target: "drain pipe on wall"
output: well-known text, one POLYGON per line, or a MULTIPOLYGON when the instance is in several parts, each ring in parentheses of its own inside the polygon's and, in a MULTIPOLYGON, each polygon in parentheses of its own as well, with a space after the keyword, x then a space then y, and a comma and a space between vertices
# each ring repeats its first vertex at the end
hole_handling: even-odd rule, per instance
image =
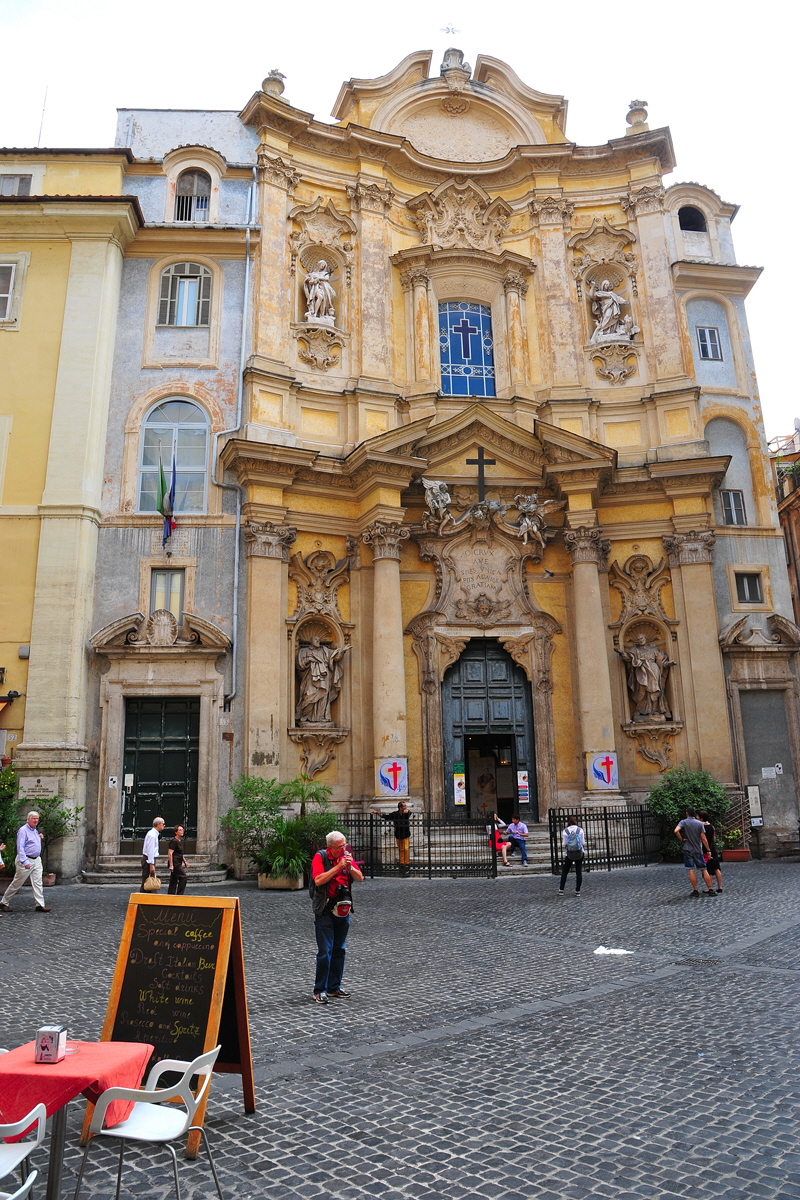
POLYGON ((238 643, 239 587, 242 492, 240 485, 226 483, 218 477, 219 466, 218 457, 219 439, 223 436, 235 433, 241 428, 242 420, 244 371, 246 358, 246 352, 250 274, 250 236, 256 188, 256 169, 253 167, 253 181, 249 190, 245 235, 245 265, 239 370, 237 393, 236 424, 232 427, 218 431, 214 436, 213 447, 213 483, 218 487, 236 492, 234 565, 232 611, 232 656, 231 689, 224 697, 224 711, 230 710, 230 703, 237 693, 238 679, 238 643))

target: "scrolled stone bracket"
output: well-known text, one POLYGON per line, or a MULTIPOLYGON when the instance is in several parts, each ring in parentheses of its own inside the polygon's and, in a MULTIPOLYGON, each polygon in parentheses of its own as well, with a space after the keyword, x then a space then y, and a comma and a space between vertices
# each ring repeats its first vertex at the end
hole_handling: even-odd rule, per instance
POLYGON ((289 549, 296 539, 296 529, 286 526, 282 526, 269 522, 257 522, 249 521, 244 528, 244 533, 247 557, 261 557, 278 559, 285 562, 289 562, 289 549))
POLYGON ((346 740, 350 733, 350 729, 340 728, 333 728, 321 730, 311 730, 300 727, 292 727, 287 730, 290 740, 302 746, 301 759, 305 774, 310 778, 324 770, 335 756, 333 748, 346 740))
POLYGON ((395 199, 395 192, 388 184, 384 187, 374 184, 347 185, 346 193, 350 201, 351 206, 354 211, 365 211, 387 216, 390 211, 395 199))
POLYGON ((633 722, 625 723, 621 727, 626 735, 636 741, 637 750, 646 761, 657 764, 661 773, 671 769, 675 762, 673 740, 684 727, 684 723, 679 721, 661 723, 647 724, 633 722))
POLYGON ((689 565, 712 563, 712 550, 716 540, 715 534, 709 530, 693 530, 686 533, 678 533, 665 536, 662 540, 668 555, 670 566, 675 567, 689 565))
POLYGON ((399 561, 402 542, 408 539, 410 535, 410 529, 397 522, 378 520, 363 531, 361 536, 364 543, 372 549, 374 562, 383 559, 391 559, 399 561))
POLYGON ((610 551, 610 540, 603 538, 603 531, 600 526, 590 527, 583 526, 576 529, 565 531, 564 537, 567 548, 571 556, 573 565, 589 562, 595 564, 602 569, 605 569, 610 551))

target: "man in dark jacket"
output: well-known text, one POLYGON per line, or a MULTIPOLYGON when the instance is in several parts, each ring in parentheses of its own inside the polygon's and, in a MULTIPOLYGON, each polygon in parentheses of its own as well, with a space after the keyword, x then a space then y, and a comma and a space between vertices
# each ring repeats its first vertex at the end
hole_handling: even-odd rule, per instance
POLYGON ((408 804, 404 801, 399 801, 396 810, 388 813, 381 813, 377 810, 372 810, 374 814, 379 816, 384 820, 393 822, 401 876, 408 876, 410 872, 410 824, 408 804))

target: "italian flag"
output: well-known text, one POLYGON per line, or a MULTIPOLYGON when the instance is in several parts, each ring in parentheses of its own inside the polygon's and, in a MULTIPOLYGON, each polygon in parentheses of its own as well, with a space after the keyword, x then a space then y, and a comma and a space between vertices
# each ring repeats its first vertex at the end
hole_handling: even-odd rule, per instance
POLYGON ((173 514, 176 488, 176 463, 173 455, 170 485, 168 489, 162 462, 159 458, 159 476, 157 509, 164 519, 162 546, 165 547, 177 524, 173 514))

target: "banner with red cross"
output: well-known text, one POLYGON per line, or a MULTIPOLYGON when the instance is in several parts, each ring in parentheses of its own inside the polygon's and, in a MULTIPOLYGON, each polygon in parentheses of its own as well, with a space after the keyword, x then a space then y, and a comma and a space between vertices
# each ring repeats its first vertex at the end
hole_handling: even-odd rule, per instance
POLYGON ((375 797, 400 798, 408 796, 408 761, 406 756, 375 759, 375 797))

